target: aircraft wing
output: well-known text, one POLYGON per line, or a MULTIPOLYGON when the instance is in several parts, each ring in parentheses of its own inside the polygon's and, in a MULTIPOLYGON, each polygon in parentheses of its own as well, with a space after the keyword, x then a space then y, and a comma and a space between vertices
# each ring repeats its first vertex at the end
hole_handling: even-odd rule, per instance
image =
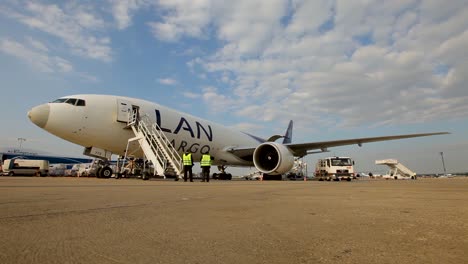
MULTIPOLYGON (((373 137, 359 138, 339 140, 316 142, 304 143, 296 143, 283 144, 286 146, 293 152, 294 156, 301 157, 306 155, 315 153, 326 152, 329 147, 335 147, 340 146, 351 145, 356 144, 360 146, 364 143, 367 143, 393 140, 409 138, 420 137, 436 135, 451 134, 447 132, 437 132, 435 133, 407 134, 403 135, 384 136, 378 137, 373 137), (320 150, 315 152, 309 152, 312 150, 320 150)), ((227 150, 235 155, 245 159, 247 157, 253 155, 255 148, 249 147, 251 148, 232 148, 227 150)))
POLYGON ((309 150, 317 150, 326 151, 328 147, 332 147, 356 144, 360 146, 364 143, 369 143, 374 142, 394 140, 401 139, 419 137, 430 136, 435 135, 450 134, 447 132, 438 132, 436 133, 430 133, 412 134, 400 135, 388 136, 374 137, 360 138, 339 140, 318 142, 309 143, 289 144, 285 144, 288 148, 292 150, 295 156, 305 156, 306 154, 310 154, 309 150))

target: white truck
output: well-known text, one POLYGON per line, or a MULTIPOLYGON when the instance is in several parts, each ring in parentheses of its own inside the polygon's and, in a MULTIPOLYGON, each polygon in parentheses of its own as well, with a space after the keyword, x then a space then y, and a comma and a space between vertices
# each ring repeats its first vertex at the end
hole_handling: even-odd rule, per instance
POLYGON ((320 181, 324 181, 325 180, 329 181, 333 180, 336 181, 345 180, 350 181, 357 178, 354 172, 354 162, 351 158, 347 157, 328 157, 323 159, 319 159, 317 162, 314 174, 316 179, 320 181))
POLYGON ((6 159, 3 164, 3 175, 7 175, 11 176, 18 175, 22 175, 29 176, 27 175, 43 176, 47 176, 49 172, 49 162, 46 160, 39 160, 17 159, 6 159))

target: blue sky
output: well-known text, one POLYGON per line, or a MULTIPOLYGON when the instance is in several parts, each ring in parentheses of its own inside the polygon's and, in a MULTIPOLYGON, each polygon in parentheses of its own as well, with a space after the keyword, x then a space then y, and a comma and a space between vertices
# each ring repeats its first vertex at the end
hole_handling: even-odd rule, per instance
POLYGON ((331 153, 307 156, 306 160, 312 167, 317 158, 333 154, 354 157, 361 171, 384 169, 373 164, 376 159, 397 158, 417 172, 440 172, 442 168, 439 152, 443 151, 449 171, 468 171, 467 79, 468 7, 465 1, 367 1, 360 3, 353 1, 297 1, 275 0, 267 1, 153 0, 99 1, 20 1, 4 0, 0 5, 0 62, 2 126, 0 133, 0 146, 18 147, 18 137, 27 138, 22 147, 60 154, 80 155, 82 148, 50 135, 30 123, 25 114, 31 107, 65 95, 86 93, 111 94, 143 98, 263 137, 284 132, 290 118, 295 121, 293 142, 300 142, 438 131, 450 131, 452 135, 363 145, 331 149, 331 153))

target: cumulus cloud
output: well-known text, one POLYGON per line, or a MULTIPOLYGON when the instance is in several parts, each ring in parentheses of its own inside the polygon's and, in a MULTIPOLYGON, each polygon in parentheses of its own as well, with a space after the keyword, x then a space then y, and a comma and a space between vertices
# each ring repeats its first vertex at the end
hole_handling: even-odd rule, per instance
POLYGON ((281 18, 286 14, 286 2, 281 0, 261 1, 233 1, 223 8, 219 8, 216 19, 217 23, 217 37, 227 43, 218 53, 218 57, 231 57, 246 54, 255 55, 269 42, 280 27, 281 18))
POLYGON ((97 60, 108 61, 112 60, 112 51, 110 45, 110 38, 101 33, 105 26, 104 20, 94 13, 93 8, 83 5, 78 5, 71 3, 61 6, 53 4, 42 4, 38 2, 28 2, 24 3, 20 2, 7 8, 3 8, 2 11, 5 15, 18 21, 32 28, 49 34, 58 38, 66 43, 74 53, 97 60))
POLYGON ((47 45, 40 41, 31 37, 25 37, 25 41, 21 42, 7 38, 0 39, 0 52, 13 56, 23 61, 37 71, 45 73, 59 73, 75 75, 81 79, 90 82, 97 82, 98 78, 88 73, 77 71, 70 61, 59 56, 53 55, 53 53, 47 46, 47 45))
POLYGON ((109 0, 112 9, 112 13, 117 24, 118 29, 124 29, 130 26, 133 14, 139 9, 149 4, 148 0, 109 0))
POLYGON ((157 9, 164 14, 161 21, 154 21, 147 23, 156 38, 166 41, 177 41, 181 36, 200 37, 204 36, 204 29, 210 21, 211 16, 210 15, 212 4, 210 0, 186 1, 180 0, 176 1, 170 0, 159 0, 157 3, 157 9))
MULTIPOLYGON (((464 51, 467 44, 467 23, 468 7, 460 1, 454 1, 449 4, 435 1, 417 1, 409 0, 384 3, 377 1, 367 1, 359 3, 346 1, 264 1, 236 1, 223 4, 212 4, 210 10, 196 27, 198 32, 204 32, 212 27, 212 32, 224 44, 210 55, 198 57, 188 64, 192 69, 216 78, 224 84, 222 95, 206 90, 205 97, 216 98, 225 103, 240 116, 266 121, 291 117, 302 118, 304 122, 319 122, 324 126, 350 127, 364 124, 385 125, 389 124, 424 122, 432 120, 462 117, 468 113, 461 101, 468 99, 468 93, 465 87, 468 75, 467 56, 464 51)), ((176 24, 168 21, 177 21, 181 16, 180 8, 191 9, 180 2, 173 2, 162 22, 168 24, 167 31, 174 35, 166 39, 177 40, 184 36, 197 37, 199 35, 187 33, 188 28, 182 23, 176 24)))
POLYGON ((203 92, 202 97, 206 105, 208 105, 211 110, 219 112, 223 112, 226 111, 232 107, 234 103, 234 100, 223 94, 219 92, 218 88, 216 87, 211 86, 207 86, 203 88, 203 92))
POLYGON ((44 72, 69 72, 73 71, 73 67, 71 63, 65 59, 57 56, 49 55, 47 47, 41 42, 33 39, 32 38, 28 38, 29 45, 23 45, 22 43, 9 39, 0 39, 0 51, 18 58, 24 61, 29 65, 39 71, 44 72))
POLYGON ((176 85, 178 83, 177 80, 170 78, 160 78, 156 80, 161 84, 168 85, 176 85))
POLYGON ((41 42, 30 37, 28 37, 26 38, 29 43, 31 47, 35 48, 37 50, 45 52, 48 52, 49 50, 45 44, 41 42))
POLYGON ((190 92, 183 92, 183 96, 190 99, 195 99, 201 97, 201 95, 196 93, 190 92))
MULTIPOLYGON (((312 123, 325 127, 329 126, 350 127, 361 125, 390 125, 460 117, 466 116, 468 111, 462 102, 468 98, 466 86, 468 75, 467 56, 464 51, 468 45, 468 6, 461 0, 447 2, 410 0, 382 2, 377 0, 357 1, 338 0, 334 1, 274 0, 252 1, 248 0, 230 1, 198 0, 128 0, 120 1, 108 0, 110 11, 118 29, 127 29, 131 24, 136 12, 147 6, 154 15, 145 23, 157 41, 177 42, 184 38, 209 39, 211 45, 200 53, 186 53, 191 59, 187 64, 192 75, 203 77, 203 82, 212 86, 203 87, 199 93, 187 92, 183 95, 188 98, 198 96, 220 111, 229 111, 240 117, 267 122, 279 119, 300 119, 305 123, 312 123)), ((76 54, 103 61, 112 61, 111 41, 105 31, 109 24, 97 13, 100 9, 73 2, 61 5, 24 2, 24 11, 18 4, 3 10, 3 14, 33 28, 54 36, 61 40, 76 54)), ((48 55, 45 59, 39 55, 49 54, 46 46, 32 40, 22 44, 3 39, 2 51, 27 60, 24 54, 28 51, 37 58, 35 67, 56 71, 71 71, 66 62, 48 55)), ((174 85, 178 82, 170 77, 156 80, 161 84, 174 85)))
POLYGON ((257 124, 249 123, 240 123, 236 124, 229 127, 231 128, 238 131, 253 131, 258 130, 263 128, 263 127, 257 124))

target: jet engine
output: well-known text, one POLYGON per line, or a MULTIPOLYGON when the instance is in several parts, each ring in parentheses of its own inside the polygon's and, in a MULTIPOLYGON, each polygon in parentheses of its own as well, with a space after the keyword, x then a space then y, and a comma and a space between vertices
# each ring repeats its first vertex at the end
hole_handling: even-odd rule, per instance
POLYGON ((253 157, 254 164, 257 169, 263 173, 272 175, 276 175, 285 173, 291 170, 294 164, 294 157, 290 150, 285 146, 281 144, 273 142, 265 142, 260 145, 256 148, 254 152, 253 157))

